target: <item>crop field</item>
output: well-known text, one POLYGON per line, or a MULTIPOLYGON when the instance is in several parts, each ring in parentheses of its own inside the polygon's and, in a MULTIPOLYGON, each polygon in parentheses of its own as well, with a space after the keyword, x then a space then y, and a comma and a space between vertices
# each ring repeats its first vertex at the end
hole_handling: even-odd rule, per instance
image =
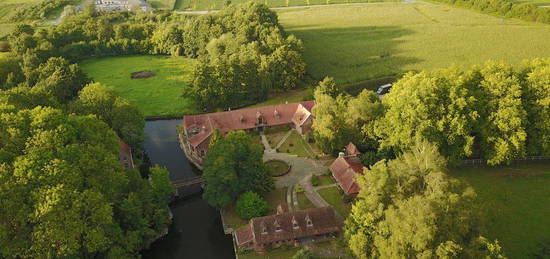
POLYGON ((158 56, 126 56, 124 57, 110 57, 86 60, 81 63, 82 68, 95 82, 99 82, 112 87, 123 97, 134 103, 139 107, 146 117, 169 116, 176 116, 194 113, 196 112, 193 100, 191 98, 182 96, 184 89, 189 86, 191 73, 193 68, 194 60, 180 57, 158 56), (154 76, 147 78, 132 79, 131 74, 140 71, 153 72, 154 76))
POLYGON ((518 64, 524 59, 550 56, 550 25, 539 24, 499 18, 462 9, 426 3, 373 3, 363 4, 320 6, 279 10, 279 19, 287 31, 303 40, 308 73, 316 79, 321 79, 326 76, 333 76, 339 84, 349 84, 387 76, 400 75, 409 70, 444 68, 454 64, 468 66, 483 63, 487 60, 503 61, 518 64))
POLYGON ((476 191, 486 216, 486 222, 489 238, 498 239, 504 251, 509 258, 534 258, 533 254, 540 250, 539 246, 542 242, 550 240, 550 188, 550 162, 530 162, 516 165, 496 168, 482 167, 465 167, 452 170, 451 174, 470 183, 476 191))
MULTIPOLYGON (((299 6, 322 5, 334 4, 355 3, 380 2, 399 2, 399 0, 232 0, 228 2, 230 2, 233 4, 246 3, 244 2, 252 1, 258 3, 264 4, 270 7, 286 7, 299 6)), ((228 1, 216 0, 176 0, 175 10, 216 10, 220 9, 224 7, 228 1)))

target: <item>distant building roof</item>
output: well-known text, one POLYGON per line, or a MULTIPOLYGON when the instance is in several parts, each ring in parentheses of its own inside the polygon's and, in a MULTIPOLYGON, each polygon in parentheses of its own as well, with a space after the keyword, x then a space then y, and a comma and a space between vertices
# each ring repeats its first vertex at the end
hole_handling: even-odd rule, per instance
POLYGON ((338 183, 344 192, 348 195, 355 195, 359 192, 360 188, 356 181, 356 174, 362 174, 364 167, 356 156, 348 156, 348 157, 340 155, 330 166, 329 168, 334 178, 338 183))
POLYGON ((317 235, 326 234, 340 231, 342 223, 336 216, 335 210, 331 207, 325 207, 321 208, 314 208, 303 210, 284 212, 269 216, 255 218, 251 219, 249 225, 236 231, 237 244, 242 244, 252 240, 257 244, 268 244, 273 242, 307 237, 311 237, 317 235))
POLYGON ((117 137, 119 145, 119 154, 118 158, 123 167, 132 169, 136 167, 135 166, 133 162, 131 147, 124 142, 124 141, 117 137))
POLYGON ((212 113, 193 115, 188 115, 183 117, 183 124, 190 144, 195 147, 202 143, 210 137, 215 129, 220 129, 221 133, 225 135, 229 132, 235 130, 241 130, 252 129, 258 126, 258 120, 261 118, 263 126, 272 126, 283 125, 293 123, 297 125, 302 125, 311 115, 311 109, 315 106, 315 101, 305 101, 305 102, 275 105, 212 113))
POLYGON ((361 155, 361 153, 357 148, 351 141, 346 147, 345 152, 346 150, 346 155, 351 156, 357 156, 361 155))

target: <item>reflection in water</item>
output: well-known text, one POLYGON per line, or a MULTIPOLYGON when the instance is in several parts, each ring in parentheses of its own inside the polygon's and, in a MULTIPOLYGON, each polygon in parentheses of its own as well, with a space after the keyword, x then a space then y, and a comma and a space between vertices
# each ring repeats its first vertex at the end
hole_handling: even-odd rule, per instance
MULTIPOLYGON (((224 235, 219 212, 201 199, 200 187, 188 187, 179 189, 181 195, 187 197, 176 201, 170 206, 174 216, 173 223, 170 227, 168 235, 151 245, 150 249, 142 251, 143 258, 159 259, 170 258, 187 259, 227 259, 234 258, 231 235, 224 235)), ((145 149, 150 157, 153 164, 158 164, 167 168, 170 172, 170 178, 173 180, 197 176, 198 171, 192 167, 179 147, 176 129, 176 125, 182 124, 180 120, 147 121, 145 128, 145 149)))

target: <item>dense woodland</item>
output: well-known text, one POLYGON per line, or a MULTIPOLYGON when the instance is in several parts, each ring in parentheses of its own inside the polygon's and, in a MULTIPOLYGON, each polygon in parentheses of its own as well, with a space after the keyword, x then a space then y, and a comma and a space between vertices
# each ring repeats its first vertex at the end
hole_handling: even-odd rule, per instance
POLYGON ((314 93, 317 106, 313 109, 317 119, 314 121, 315 139, 324 152, 337 153, 350 141, 357 143, 366 153, 363 157, 364 164, 371 165, 383 158, 392 158, 394 154, 407 149, 419 139, 425 139, 437 145, 442 155, 446 157, 454 164, 466 158, 485 158, 489 165, 509 164, 515 159, 520 159, 526 156, 550 156, 550 88, 550 59, 538 59, 527 62, 520 68, 515 69, 507 64, 490 62, 470 69, 464 69, 456 67, 434 71, 410 72, 395 83, 390 93, 384 96, 381 101, 375 94, 367 89, 355 97, 344 94, 329 80, 323 81, 314 93))
POLYGON ((359 259, 370 258, 505 258, 498 243, 489 240, 482 235, 484 229, 479 208, 476 202, 476 194, 472 188, 446 174, 446 159, 439 154, 437 146, 425 141, 418 141, 394 160, 388 161, 380 161, 364 172, 358 179, 361 190, 345 223, 345 235, 352 253, 359 259))
POLYGON ((100 14, 91 9, 81 14, 67 17, 65 21, 57 26, 37 29, 30 26, 19 25, 9 38, 11 48, 18 56, 3 61, 0 77, 0 85, 7 91, 23 82, 25 72, 53 57, 61 57, 72 63, 90 57, 138 54, 167 54, 197 58, 199 62, 193 74, 193 85, 187 94, 193 96, 204 110, 224 109, 265 100, 269 92, 278 90, 282 91, 295 88, 305 72, 305 65, 302 59, 302 43, 294 37, 287 35, 279 24, 275 13, 262 5, 249 3, 241 5, 228 7, 216 14, 200 16, 182 16, 164 13, 157 14, 129 13, 100 14))

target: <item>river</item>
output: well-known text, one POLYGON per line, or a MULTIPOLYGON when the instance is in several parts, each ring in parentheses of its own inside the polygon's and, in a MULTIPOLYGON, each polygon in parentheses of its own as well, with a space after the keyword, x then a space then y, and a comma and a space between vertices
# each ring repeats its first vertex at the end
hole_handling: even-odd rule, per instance
MULTIPOLYGON (((200 186, 180 188, 180 195, 185 197, 178 200, 171 204, 171 210, 174 216, 172 225, 170 226, 168 235, 152 244, 149 249, 142 251, 143 258, 148 259, 188 259, 234 259, 234 254, 231 235, 224 235, 219 212, 207 204, 201 197, 200 186)), ((145 130, 145 148, 153 164, 158 164, 167 168, 170 172, 171 180, 194 177, 199 173, 190 163, 179 146, 176 130, 176 125, 182 124, 182 120, 159 120, 146 122, 145 130)))

